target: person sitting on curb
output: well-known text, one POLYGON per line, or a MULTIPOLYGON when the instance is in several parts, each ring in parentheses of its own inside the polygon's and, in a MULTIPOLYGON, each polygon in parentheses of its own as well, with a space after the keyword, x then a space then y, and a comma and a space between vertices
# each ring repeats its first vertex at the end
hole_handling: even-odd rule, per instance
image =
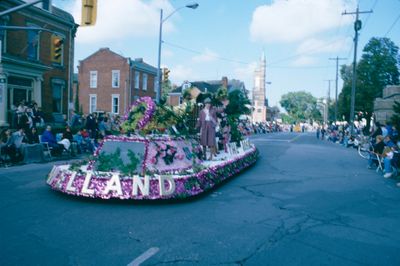
POLYGON ((370 151, 368 162, 368 168, 371 169, 372 169, 373 164, 377 162, 377 160, 376 155, 381 156, 383 152, 385 145, 383 141, 383 137, 382 135, 378 135, 377 137, 376 135, 376 141, 374 145, 373 144, 373 149, 374 150, 370 151))
POLYGON ((61 155, 62 152, 64 147, 62 144, 58 144, 56 138, 51 131, 51 127, 52 126, 48 125, 43 133, 41 140, 43 142, 47 142, 49 146, 53 149, 53 154, 56 155, 61 155))
POLYGON ((12 164, 13 163, 17 163, 17 162, 22 160, 23 158, 21 150, 22 145, 25 141, 25 137, 24 128, 20 127, 16 132, 12 133, 11 138, 9 138, 6 144, 8 148, 7 149, 8 155, 10 156, 12 164))
POLYGON ((386 146, 384 150, 382 155, 384 164, 384 169, 385 175, 384 173, 384 178, 389 178, 393 175, 393 171, 391 162, 393 158, 394 154, 394 146, 390 147, 386 146))
POLYGON ((383 153, 384 161, 384 172, 385 170, 384 178, 389 178, 393 175, 392 162, 394 156, 394 152, 397 151, 397 147, 393 141, 392 141, 390 136, 388 135, 384 138, 385 148, 383 153))
POLYGON ((6 129, 2 132, 1 141, 1 154, 5 155, 9 157, 11 163, 15 163, 17 160, 17 149, 14 143, 14 139, 10 129, 6 129))
POLYGON ((27 142, 30 144, 35 144, 40 143, 39 136, 37 132, 37 129, 34 127, 32 127, 30 131, 26 133, 27 142))

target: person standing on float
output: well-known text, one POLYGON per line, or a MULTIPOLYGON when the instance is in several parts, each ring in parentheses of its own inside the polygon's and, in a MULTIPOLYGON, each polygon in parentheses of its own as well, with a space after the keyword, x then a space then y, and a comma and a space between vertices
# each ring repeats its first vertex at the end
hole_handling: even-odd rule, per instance
POLYGON ((215 151, 216 139, 217 115, 217 110, 212 107, 210 98, 206 98, 204 101, 205 107, 200 111, 198 120, 196 128, 200 128, 200 143, 203 147, 203 153, 204 151, 203 159, 206 159, 207 146, 210 148, 210 156, 208 160, 212 160, 213 156, 217 152, 215 151))
POLYGON ((210 156, 208 160, 212 160, 214 154, 215 157, 217 153, 216 146, 216 129, 218 125, 217 113, 223 113, 229 102, 228 98, 222 101, 223 107, 216 107, 212 106, 210 97, 204 100, 205 107, 200 111, 199 116, 196 127, 200 129, 200 143, 203 147, 204 157, 202 158, 206 159, 206 155, 207 147, 211 148, 210 149, 210 156))

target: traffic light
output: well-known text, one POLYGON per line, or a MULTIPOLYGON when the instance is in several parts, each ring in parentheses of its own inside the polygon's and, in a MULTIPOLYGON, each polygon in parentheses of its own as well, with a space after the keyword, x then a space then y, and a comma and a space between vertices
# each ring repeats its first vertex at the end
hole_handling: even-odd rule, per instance
POLYGON ((80 27, 81 26, 90 26, 95 25, 96 21, 97 13, 97 0, 82 0, 82 18, 80 27))
POLYGON ((51 58, 52 62, 61 63, 62 58, 63 48, 64 39, 61 37, 57 35, 52 35, 51 40, 51 58))
POLYGON ((163 68, 163 82, 167 82, 169 80, 169 76, 170 70, 167 68, 163 68))

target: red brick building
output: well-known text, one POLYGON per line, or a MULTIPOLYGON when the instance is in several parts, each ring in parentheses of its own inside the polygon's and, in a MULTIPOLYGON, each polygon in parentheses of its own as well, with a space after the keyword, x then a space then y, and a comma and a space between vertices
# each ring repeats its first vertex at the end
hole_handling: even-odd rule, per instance
MULTIPOLYGON (((62 114, 67 115, 71 105, 73 69, 74 45, 75 34, 78 26, 70 14, 51 5, 51 0, 47 0, 39 4, 22 9, 4 16, 0 17, 0 25, 5 27, 0 29, 0 40, 2 44, 1 52, 2 56, 0 66, 0 77, 4 83, 0 84, 0 126, 10 124, 12 115, 12 107, 18 105, 23 99, 27 102, 36 101, 50 119, 52 114, 62 114), (55 40, 61 40, 59 55, 56 56, 55 40), (26 27, 42 29, 26 30, 26 27), (17 29, 14 27, 24 27, 25 29, 17 29)), ((15 0, 0 0, 0 12, 5 11, 25 3, 25 1, 15 0)))
POLYGON ((143 96, 149 96, 155 99, 155 82, 157 74, 157 68, 147 64, 140 58, 134 60, 120 55, 112 51, 108 48, 101 48, 96 52, 80 62, 78 68, 79 74, 79 102, 82 108, 83 113, 86 114, 98 111, 102 111, 122 115, 129 107, 136 98, 143 96))

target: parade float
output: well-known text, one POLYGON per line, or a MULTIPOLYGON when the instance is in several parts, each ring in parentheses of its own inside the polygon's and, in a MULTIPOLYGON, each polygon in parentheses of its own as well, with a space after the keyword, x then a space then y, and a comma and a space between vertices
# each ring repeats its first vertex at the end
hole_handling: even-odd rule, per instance
POLYGON ((152 200, 161 199, 180 199, 198 195, 209 190, 223 181, 237 174, 255 163, 258 157, 258 152, 255 146, 246 139, 241 140, 240 143, 229 143, 226 152, 222 151, 212 161, 204 161, 201 147, 195 138, 176 134, 177 130, 174 125, 167 135, 165 128, 168 123, 168 117, 160 120, 161 112, 151 99, 147 97, 142 97, 134 103, 125 116, 123 127, 128 134, 122 135, 110 135, 105 137, 93 155, 88 159, 64 165, 54 165, 47 178, 47 182, 53 189, 67 194, 85 197, 108 199, 112 198, 123 199, 148 199, 152 200))

